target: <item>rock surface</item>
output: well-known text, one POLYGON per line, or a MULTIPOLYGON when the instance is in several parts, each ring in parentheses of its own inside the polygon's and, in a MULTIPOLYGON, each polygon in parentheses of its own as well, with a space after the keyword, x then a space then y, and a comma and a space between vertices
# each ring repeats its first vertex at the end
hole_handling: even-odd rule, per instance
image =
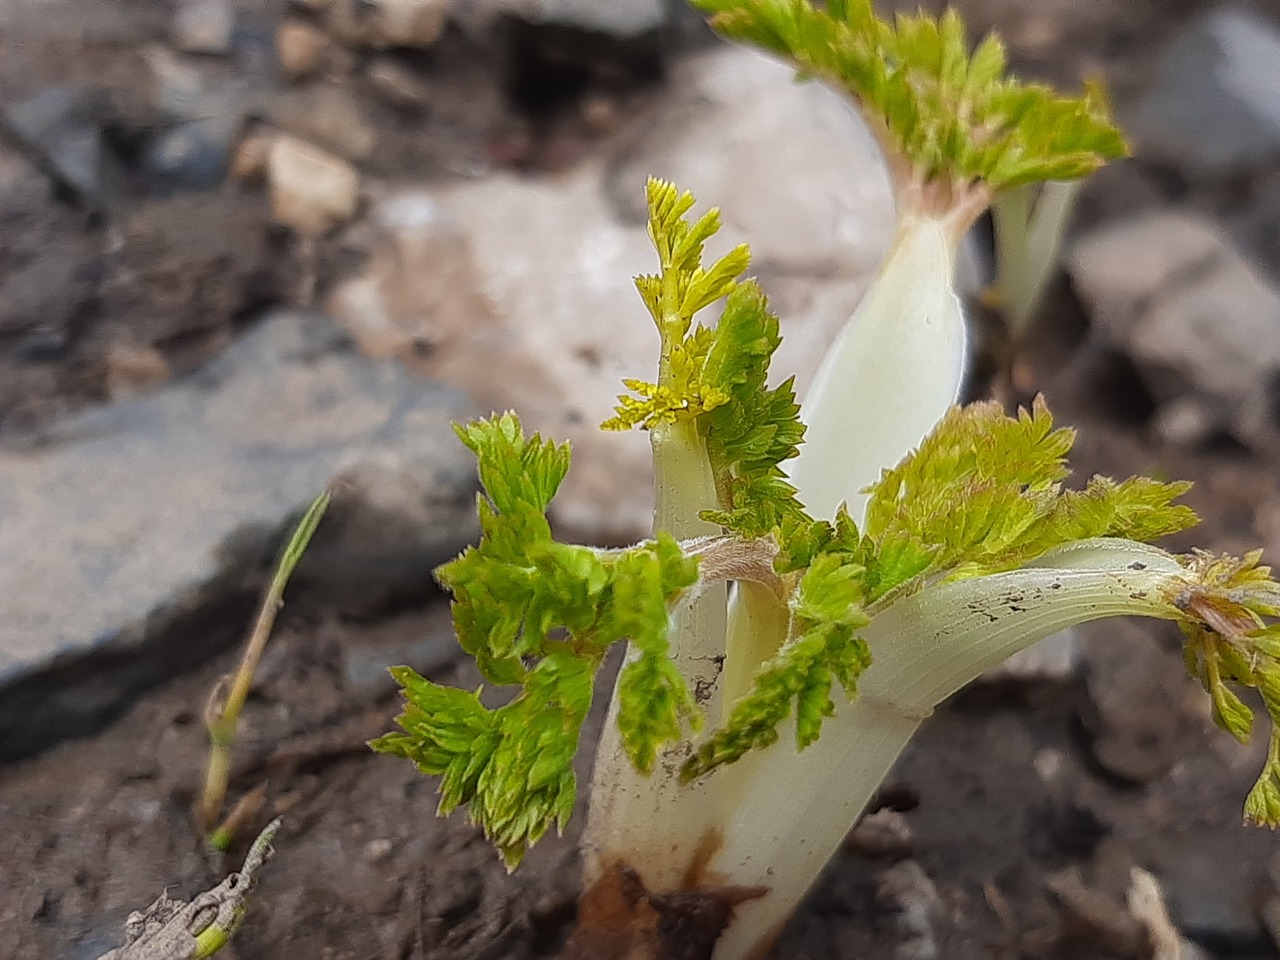
POLYGON ((282 72, 287 78, 295 80, 311 76, 321 70, 333 46, 333 42, 324 31, 307 21, 296 19, 285 19, 276 30, 276 47, 282 72))
POLYGON ((473 30, 487 28, 498 16, 507 15, 532 23, 572 27, 583 31, 606 34, 621 39, 627 39, 662 28, 669 18, 666 0, 456 0, 452 15, 473 30))
POLYGON ((1091 625, 1080 633, 1086 634, 1086 686, 1090 706, 1081 717, 1089 737, 1091 754, 1098 767, 1127 784, 1144 785, 1168 775, 1180 758, 1182 742, 1204 723, 1206 699, 1178 662, 1159 656, 1160 643, 1134 621, 1118 619, 1091 625))
POLYGON ((1171 162, 1190 174, 1221 175, 1256 168, 1280 156, 1280 22, 1243 9, 1217 8, 1191 24, 1166 50, 1156 81, 1139 106, 1132 127, 1141 153, 1171 162))
POLYGON ((1214 429, 1227 430, 1243 441, 1259 440, 1274 432, 1272 397, 1275 377, 1280 371, 1280 289, 1269 283, 1211 222, 1183 213, 1159 212, 1101 227, 1080 238, 1069 253, 1069 267, 1075 286, 1092 315, 1100 340, 1130 356, 1159 406, 1157 425, 1170 440, 1195 441, 1214 429))
POLYGON ((349 160, 358 161, 368 158, 377 146, 377 132, 362 114, 362 109, 346 87, 335 84, 316 84, 299 90, 283 91, 274 97, 266 113, 266 119, 286 131, 349 160))
POLYGON ((305 237, 318 238, 354 216, 359 202, 359 176, 354 166, 343 159, 296 137, 282 134, 274 138, 268 151, 266 170, 269 186, 273 219, 305 237))
POLYGON ((235 25, 235 10, 232 0, 180 0, 174 11, 173 42, 176 48, 185 52, 207 54, 225 54, 230 51, 232 36, 235 25))
POLYGON ((332 0, 324 9, 325 26, 335 38, 348 45, 378 49, 398 47, 411 48, 426 48, 434 45, 443 32, 449 9, 448 0, 332 0))
POLYGON ((600 542, 628 541, 646 534, 652 521, 648 442, 643 433, 603 434, 595 427, 610 414, 623 377, 653 377, 658 337, 632 286, 632 276, 655 269, 644 220, 643 181, 648 173, 669 178, 697 195, 702 208, 721 206, 726 224, 708 254, 719 255, 741 240, 751 242, 756 258, 750 273, 759 276, 783 322, 784 340, 775 369, 797 375, 802 391, 827 345, 851 314, 882 254, 894 224, 888 180, 869 135, 839 99, 818 86, 792 84, 786 68, 742 50, 724 49, 694 59, 673 79, 674 103, 635 127, 612 161, 593 160, 558 178, 502 175, 425 192, 391 194, 378 202, 368 271, 337 289, 329 305, 368 354, 399 358, 469 391, 485 409, 518 408, 529 427, 574 442, 575 465, 553 510, 563 530, 600 542))
POLYGON ((1 118, 5 129, 60 182, 90 206, 98 207, 105 204, 118 176, 112 156, 103 143, 101 124, 114 113, 109 96, 103 92, 70 88, 50 88, 7 108, 1 118))
POLYGON ((355 354, 327 317, 284 312, 271 317, 206 368, 145 398, 110 406, 61 422, 25 445, 0 447, 0 760, 28 754, 58 736, 89 732, 140 690, 199 662, 243 636, 267 567, 291 518, 324 487, 333 485, 337 498, 295 580, 290 599, 304 608, 313 601, 356 613, 376 611, 391 598, 430 592, 430 571, 473 537, 474 461, 454 438, 449 422, 468 415, 459 393, 355 354))

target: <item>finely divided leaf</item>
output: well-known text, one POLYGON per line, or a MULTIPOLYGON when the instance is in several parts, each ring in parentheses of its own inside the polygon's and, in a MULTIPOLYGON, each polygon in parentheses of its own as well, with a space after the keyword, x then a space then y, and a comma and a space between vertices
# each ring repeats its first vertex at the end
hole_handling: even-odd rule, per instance
POLYGON ((770 361, 781 341, 778 319, 768 311, 765 296, 754 281, 740 283, 729 296, 707 357, 705 379, 727 395, 726 402, 709 412, 700 424, 705 430, 709 459, 729 508, 705 516, 740 536, 749 538, 767 535, 786 520, 806 519, 780 464, 796 456, 804 433, 792 378, 770 390, 766 385, 770 361))
POLYGON ((1280 587, 1271 577, 1270 568, 1260 564, 1260 551, 1241 558, 1219 557, 1198 551, 1184 559, 1189 581, 1173 600, 1184 617, 1180 623, 1184 636, 1184 656, 1188 670, 1211 696, 1213 720, 1243 743, 1250 741, 1255 713, 1232 688, 1256 688, 1271 722, 1271 733, 1266 763, 1245 804, 1245 821, 1272 827, 1280 825, 1280 623, 1263 619, 1277 617, 1276 602, 1280 587))
POLYGON ((1064 491, 1060 484, 1068 475, 1066 456, 1075 437, 1071 430, 1056 429, 1042 398, 1037 398, 1031 409, 1009 417, 993 402, 952 409, 918 448, 871 487, 864 532, 874 543, 908 553, 904 572, 943 574, 958 578, 1012 569, 1064 543, 1096 537, 1119 537, 1147 541, 1192 527, 1197 519, 1189 508, 1173 503, 1190 485, 1135 478, 1121 483, 1095 477, 1084 491, 1064 491), (927 569, 918 567, 924 553, 930 557, 927 569))
POLYGON ((685 217, 695 202, 691 192, 682 192, 669 182, 651 178, 647 186, 650 235, 660 260, 660 274, 636 277, 636 286, 660 333, 662 344, 662 356, 657 383, 631 379, 623 382, 631 393, 619 396, 614 416, 600 425, 605 430, 651 429, 659 424, 694 419, 722 405, 729 399, 723 387, 707 378, 705 369, 714 334, 704 326, 693 327, 693 316, 732 291, 751 260, 746 244, 738 246, 707 268, 702 261, 705 242, 720 229, 719 211, 712 209, 692 223, 685 217))
POLYGON ((870 0, 845 0, 820 6, 810 0, 693 0, 694 5, 711 16, 712 25, 725 36, 748 42, 793 62, 802 74, 816 76, 853 96, 893 154, 903 160, 909 174, 920 181, 950 182, 980 180, 996 189, 1035 181, 1075 179, 1126 153, 1124 140, 1109 118, 1105 102, 1093 92, 1069 99, 1042 85, 1022 83, 1007 76, 1003 45, 991 35, 970 54, 962 21, 952 9, 939 18, 927 14, 899 15, 892 21, 876 17, 870 0))
POLYGON ((630 639, 643 653, 642 695, 620 718, 636 731, 627 744, 637 764, 699 722, 690 691, 668 656, 669 608, 697 581, 697 565, 669 535, 616 552, 555 542, 544 512, 569 467, 569 448, 524 435, 518 417, 509 413, 458 428, 459 437, 477 454, 483 489, 478 505, 482 535, 480 543, 436 571, 440 582, 452 592, 454 623, 460 643, 490 683, 522 687, 507 706, 488 711, 475 694, 437 686, 405 667, 394 672, 404 691, 406 707, 398 721, 402 730, 375 741, 375 749, 411 758, 424 772, 441 775, 441 813, 465 804, 470 818, 483 827, 511 865, 553 824, 563 825, 574 805, 572 762, 595 675, 609 646, 630 639))
POLYGON ((1245 821, 1252 824, 1274 828, 1280 824, 1280 732, 1275 728, 1273 719, 1273 728, 1269 743, 1267 759, 1263 770, 1257 782, 1248 795, 1245 804, 1245 821))
POLYGON ((408 668, 397 668, 396 675, 404 686, 405 711, 397 720, 405 733, 387 735, 371 743, 375 750, 409 758, 426 774, 442 774, 440 811, 443 815, 466 803, 470 820, 482 826, 511 868, 518 864, 529 845, 540 839, 553 824, 562 829, 572 811, 577 787, 572 765, 582 723, 590 706, 595 665, 566 653, 551 653, 528 674, 523 690, 510 704, 492 711, 484 709, 476 695, 432 684, 408 668))
POLYGON ((702 266, 703 245, 719 228, 719 214, 713 210, 692 223, 687 216, 694 202, 692 195, 660 180, 648 181, 649 229, 662 266, 659 275, 637 277, 636 284, 662 335, 662 358, 657 382, 625 380, 630 393, 619 396, 614 416, 602 424, 603 429, 651 428, 680 421, 696 421, 716 479, 720 509, 706 512, 704 518, 748 539, 769 534, 786 520, 807 520, 779 464, 797 455, 804 431, 792 379, 770 389, 767 385, 769 363, 781 340, 777 318, 768 312, 766 300, 757 283, 737 279, 750 263, 746 246, 739 246, 709 268, 702 266), (722 316, 714 329, 691 323, 694 314, 721 297, 727 297, 722 316))

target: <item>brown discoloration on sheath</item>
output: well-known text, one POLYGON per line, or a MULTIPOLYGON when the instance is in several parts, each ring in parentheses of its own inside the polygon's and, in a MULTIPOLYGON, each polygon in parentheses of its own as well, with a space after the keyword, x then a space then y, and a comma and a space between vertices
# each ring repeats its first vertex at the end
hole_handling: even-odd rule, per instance
POLYGON ((1197 586, 1189 586, 1179 593, 1174 602, 1179 609, 1200 621, 1220 636, 1230 639, 1238 637, 1258 628, 1259 622, 1242 604, 1232 598, 1213 593, 1197 586))
MULTIPOLYGON (((719 937, 732 920, 737 905, 767 894, 767 888, 734 886, 698 887, 671 893, 650 893, 634 869, 616 861, 582 894, 577 925, 560 960, 709 960, 719 937)), ((699 878, 720 841, 714 837, 700 845, 685 879, 699 878)))
POLYGON ((723 877, 713 877, 707 869, 715 854, 722 848, 724 841, 723 833, 717 828, 712 827, 703 834, 692 856, 681 881, 681 889, 685 891, 694 891, 704 887, 713 888, 722 885, 723 877))

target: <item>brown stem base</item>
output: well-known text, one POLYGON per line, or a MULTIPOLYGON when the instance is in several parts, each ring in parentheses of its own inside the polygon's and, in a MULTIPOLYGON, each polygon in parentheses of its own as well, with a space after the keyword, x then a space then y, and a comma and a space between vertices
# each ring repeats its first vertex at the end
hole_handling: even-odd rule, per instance
POLYGON ((582 895, 577 925, 560 960, 709 960, 717 941, 732 920, 737 905, 766 895, 768 888, 732 886, 710 887, 661 894, 648 892, 637 872, 620 862, 608 868, 582 895))

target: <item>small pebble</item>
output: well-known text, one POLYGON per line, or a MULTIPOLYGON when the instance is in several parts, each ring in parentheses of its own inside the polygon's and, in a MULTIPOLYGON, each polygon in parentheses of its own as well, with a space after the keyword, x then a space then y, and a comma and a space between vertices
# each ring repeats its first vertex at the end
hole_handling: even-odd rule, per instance
POLYGON ((369 841, 364 848, 364 855, 366 860, 371 863, 379 863, 387 859, 391 854, 393 847, 391 840, 384 838, 378 838, 369 841))
POLYGON ((845 842, 845 850, 870 858, 882 858, 901 859, 908 856, 914 851, 915 843, 913 831, 905 815, 898 811, 885 808, 865 816, 848 835, 845 842))
POLYGON ((326 53, 332 42, 328 36, 317 27, 303 20, 289 19, 280 25, 276 33, 276 48, 282 72, 290 79, 296 80, 311 76, 319 72, 324 63, 326 53))

